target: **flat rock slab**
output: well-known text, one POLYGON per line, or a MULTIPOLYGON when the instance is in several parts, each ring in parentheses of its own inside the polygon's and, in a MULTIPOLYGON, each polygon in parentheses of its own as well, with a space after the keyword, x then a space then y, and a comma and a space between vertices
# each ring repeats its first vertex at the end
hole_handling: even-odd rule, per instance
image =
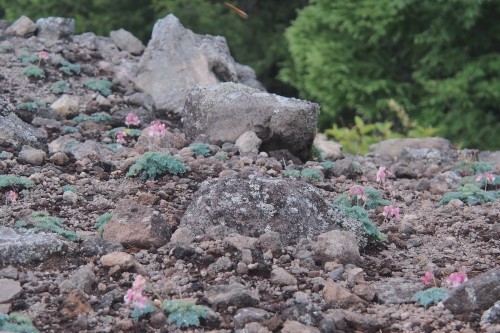
POLYGON ((291 179, 281 179, 264 177, 254 174, 247 177, 240 175, 235 175, 204 182, 196 193, 192 202, 180 222, 180 226, 188 228, 196 235, 203 235, 211 227, 220 225, 247 237, 258 237, 267 232, 278 232, 281 236, 281 242, 285 245, 295 245, 302 237, 311 240, 315 240, 319 234, 336 229, 346 229, 354 232, 359 243, 363 244, 366 240, 360 223, 348 217, 334 208, 329 202, 324 199, 320 191, 308 183, 291 179))
POLYGON ((55 234, 44 233, 44 232, 35 233, 31 230, 20 230, 4 227, 0 227, 0 264, 22 264, 37 261, 41 261, 49 256, 58 255, 65 255, 72 252, 77 245, 67 241, 55 234))
POLYGON ((206 136, 210 143, 219 145, 225 142, 235 142, 244 132, 253 131, 262 141, 261 150, 268 152, 277 150, 286 149, 302 160, 306 160, 310 153, 310 149, 315 137, 319 105, 311 102, 269 94, 247 86, 230 82, 207 86, 196 86, 188 94, 183 112, 183 123, 186 136, 189 140, 194 141, 201 135, 206 136))
POLYGON ((372 284, 373 289, 376 291, 379 301, 385 304, 395 304, 410 303, 414 302, 411 299, 414 294, 424 289, 424 285, 422 283, 411 281, 401 278, 391 278, 386 280, 372 284))
POLYGON ((17 297, 22 290, 20 283, 17 281, 9 279, 0 279, 0 303, 5 303, 10 301, 17 297))

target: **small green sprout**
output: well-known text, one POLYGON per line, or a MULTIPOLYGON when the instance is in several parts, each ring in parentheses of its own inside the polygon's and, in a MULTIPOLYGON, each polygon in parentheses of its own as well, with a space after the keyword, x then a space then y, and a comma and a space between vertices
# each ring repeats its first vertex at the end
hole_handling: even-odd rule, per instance
POLYGON ((55 82, 54 82, 51 87, 50 91, 55 94, 59 94, 64 93, 69 90, 69 84, 62 80, 60 80, 55 82))
POLYGON ((80 74, 81 70, 79 65, 71 63, 64 59, 60 61, 61 68, 60 66, 59 70, 62 72, 68 75, 75 74, 80 74))
POLYGON ((176 175, 186 172, 190 170, 181 160, 168 154, 156 152, 145 152, 129 170, 126 175, 128 177, 137 175, 141 172, 140 179, 142 180, 153 179, 166 173, 170 173, 176 175))

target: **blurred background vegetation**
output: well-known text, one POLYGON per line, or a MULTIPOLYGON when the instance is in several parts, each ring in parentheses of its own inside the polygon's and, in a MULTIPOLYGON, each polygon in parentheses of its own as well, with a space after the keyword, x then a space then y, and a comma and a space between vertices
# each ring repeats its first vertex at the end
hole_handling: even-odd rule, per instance
POLYGON ((12 21, 24 14, 34 20, 41 17, 58 16, 76 18, 76 33, 90 31, 106 36, 112 31, 123 27, 147 43, 154 23, 169 13, 174 13, 186 27, 197 33, 225 36, 235 60, 255 68, 259 79, 271 93, 317 101, 321 106, 319 128, 344 145, 348 152, 366 152, 370 143, 389 138, 435 135, 446 137, 460 147, 500 150, 500 6, 500 0, 241 0, 232 3, 250 15, 248 20, 242 19, 218 0, 87 0, 0 0, 0 17, 12 21))

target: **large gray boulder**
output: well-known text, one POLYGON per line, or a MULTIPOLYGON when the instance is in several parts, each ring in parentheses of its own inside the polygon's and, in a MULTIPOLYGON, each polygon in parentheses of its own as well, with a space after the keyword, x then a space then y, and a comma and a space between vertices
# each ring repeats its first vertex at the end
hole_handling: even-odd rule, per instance
POLYGON ((268 151, 287 149, 293 154, 303 160, 307 159, 310 153, 310 149, 315 137, 319 106, 311 102, 266 93, 241 84, 227 82, 209 86, 196 86, 189 92, 183 112, 183 120, 184 130, 187 138, 192 141, 201 136, 206 136, 210 143, 219 145, 225 142, 235 142, 245 132, 253 130, 262 141, 261 150, 268 151))
POLYGON ((322 233, 336 229, 346 229, 354 232, 360 245, 364 245, 366 241, 366 236, 360 223, 346 216, 334 208, 322 196, 320 191, 308 183, 291 179, 281 179, 264 177, 256 174, 252 174, 248 176, 235 175, 204 182, 196 193, 192 202, 180 222, 180 227, 190 228, 194 235, 204 235, 210 227, 221 226, 245 236, 258 237, 267 232, 278 232, 281 236, 281 241, 285 246, 296 244, 300 238, 314 240, 322 233))
POLYGON ((239 77, 249 84, 256 84, 252 80, 247 67, 237 67, 236 63, 230 54, 225 38, 220 36, 198 35, 183 27, 179 20, 174 15, 170 14, 155 23, 152 36, 139 62, 138 75, 132 79, 136 86, 144 92, 152 96, 158 110, 165 110, 180 113, 183 108, 186 95, 190 88, 198 84, 211 84, 228 81, 238 82, 239 77))

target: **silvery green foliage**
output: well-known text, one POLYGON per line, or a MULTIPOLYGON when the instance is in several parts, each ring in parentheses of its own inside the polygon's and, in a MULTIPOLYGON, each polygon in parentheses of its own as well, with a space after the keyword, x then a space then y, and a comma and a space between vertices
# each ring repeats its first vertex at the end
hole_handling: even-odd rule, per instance
POLYGON ((447 295, 448 291, 445 289, 436 287, 432 287, 432 288, 417 292, 412 298, 412 301, 416 301, 417 302, 422 306, 426 307, 430 305, 435 304, 439 302, 447 295))
POLYGON ((176 300, 168 300, 163 302, 163 309, 169 313, 167 320, 168 324, 176 323, 179 328, 193 326, 200 326, 200 318, 208 318, 208 308, 204 306, 200 306, 186 301, 176 300))

